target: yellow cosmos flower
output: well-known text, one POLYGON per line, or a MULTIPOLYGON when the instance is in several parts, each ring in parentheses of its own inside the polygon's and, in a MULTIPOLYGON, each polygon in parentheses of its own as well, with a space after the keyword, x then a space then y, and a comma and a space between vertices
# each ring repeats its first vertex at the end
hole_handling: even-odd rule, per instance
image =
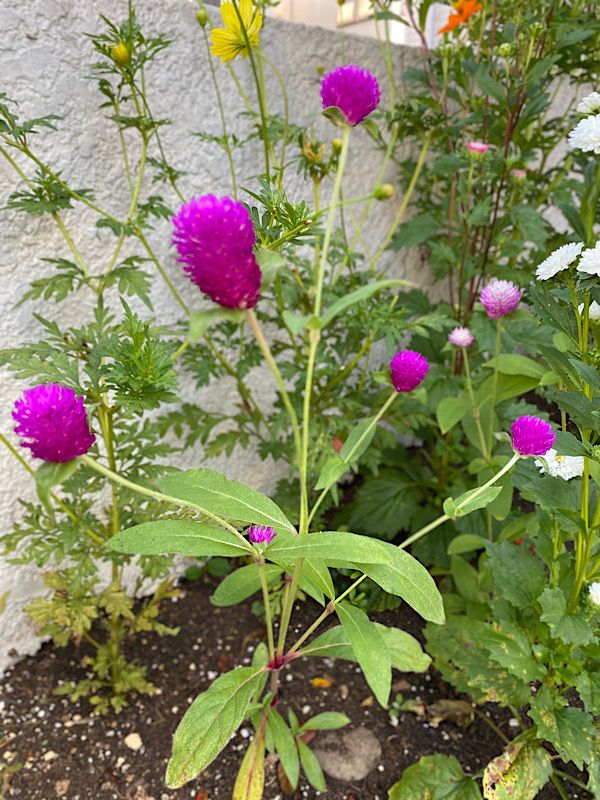
POLYGON ((254 9, 252 0, 238 0, 239 16, 231 0, 224 0, 221 5, 221 13, 225 27, 213 29, 211 33, 212 53, 224 62, 234 59, 237 55, 241 54, 243 58, 247 57, 249 50, 246 37, 251 48, 259 45, 259 34, 262 24, 262 16, 259 11, 254 9), (240 16, 243 24, 240 24, 240 16))

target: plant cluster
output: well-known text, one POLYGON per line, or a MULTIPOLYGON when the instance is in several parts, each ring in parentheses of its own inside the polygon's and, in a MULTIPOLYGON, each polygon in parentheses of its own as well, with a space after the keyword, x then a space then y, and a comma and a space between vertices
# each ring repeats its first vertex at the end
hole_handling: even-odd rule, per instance
POLYGON ((281 675, 299 656, 334 657, 357 662, 377 702, 388 707, 393 670, 426 671, 432 658, 446 679, 477 702, 493 701, 510 708, 521 729, 480 775, 465 775, 456 759, 429 755, 405 771, 389 798, 534 798, 549 779, 565 798, 565 779, 600 798, 598 627, 600 616, 600 428, 595 405, 600 395, 600 245, 596 242, 600 185, 600 96, 592 92, 573 110, 552 102, 561 85, 574 102, 580 86, 599 64, 600 15, 582 0, 529 3, 455 1, 436 48, 426 46, 425 26, 431 2, 408 0, 404 19, 390 0, 372 0, 388 82, 384 106, 379 78, 356 65, 341 65, 321 77, 322 112, 335 127, 330 142, 291 121, 284 78, 260 47, 268 2, 223 0, 221 26, 200 2, 197 17, 199 42, 206 50, 222 135, 196 132, 201 144, 223 150, 228 194, 186 197, 181 188, 185 179, 169 162, 148 90, 151 67, 170 41, 142 33, 131 2, 122 24, 103 18, 103 32, 89 37, 97 59, 91 71, 114 125, 129 199, 126 209, 104 209, 90 188, 76 188, 37 154, 34 136, 58 128, 57 116, 22 121, 6 94, 0 97, 0 153, 24 184, 7 199, 7 207, 53 218, 69 254, 48 258, 52 273, 32 284, 23 301, 63 303, 71 294, 87 292, 94 301, 92 318, 73 328, 38 314, 41 340, 0 353, 0 358, 28 387, 14 406, 15 433, 42 465, 35 471, 6 435, 0 439, 35 478, 40 502, 24 504, 23 519, 2 540, 9 557, 43 567, 51 594, 28 608, 40 630, 60 645, 85 642, 87 678, 58 688, 75 699, 85 695, 99 712, 120 711, 134 692, 153 692, 143 666, 123 657, 124 639, 141 631, 177 634, 160 623, 160 602, 177 591, 170 570, 173 556, 227 559, 232 565, 211 599, 216 605, 232 605, 260 595, 267 634, 250 664, 223 674, 193 702, 177 728, 165 782, 176 788, 195 778, 221 751, 246 718, 255 728, 236 781, 234 799, 262 797, 266 752, 276 755, 292 789, 298 786, 301 770, 318 792, 327 787, 304 733, 347 725, 346 716, 327 712, 307 721, 282 708, 281 675), (167 465, 174 453, 199 441, 207 457, 251 446, 284 466, 273 498, 210 469, 177 470, 167 465), (448 302, 438 304, 391 276, 386 254, 417 246, 447 288, 448 302), (373 184, 359 198, 344 195, 344 178, 355 127, 366 129, 382 159, 373 184), (208 387, 228 375, 240 397, 233 415, 178 401, 180 379, 208 387), (388 24, 397 18, 414 28, 424 45, 423 61, 399 83, 394 67, 388 24), (427 654, 407 632, 372 621, 368 613, 403 600, 426 620, 427 654), (107 264, 91 269, 71 232, 77 214, 92 214, 107 243, 107 264), (394 201, 395 187, 384 180, 391 165, 398 167, 401 197, 389 229, 370 253, 364 234, 375 203, 394 201), (171 235, 175 259, 198 291, 198 304, 184 301, 148 238, 171 235), (244 141, 233 132, 220 95, 224 79, 234 80, 252 129, 244 141), (242 191, 232 153, 256 140, 263 152, 264 172, 242 191), (161 280, 181 309, 182 320, 168 328, 152 315, 151 288, 161 280), (278 391, 273 409, 263 409, 249 386, 248 373, 260 364, 269 369, 278 391), (295 641, 290 626, 296 599, 309 596, 321 610, 295 641), (290 169, 304 175, 313 201, 294 203, 285 190, 290 169), (136 592, 151 580, 157 588, 139 605, 126 590, 126 572, 136 563, 136 592), (266 75, 276 81, 284 112, 269 111, 266 75), (245 60, 254 80, 250 95, 238 78, 236 60, 245 60), (550 210, 561 211, 568 231, 554 230, 547 217, 550 210), (583 778, 557 767, 557 759, 588 772, 583 778), (569 130, 571 151, 560 155, 569 130))

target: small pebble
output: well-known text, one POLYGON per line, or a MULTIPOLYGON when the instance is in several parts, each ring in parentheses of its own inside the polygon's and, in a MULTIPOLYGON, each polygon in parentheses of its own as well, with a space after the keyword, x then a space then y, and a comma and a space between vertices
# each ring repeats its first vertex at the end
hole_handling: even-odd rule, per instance
POLYGON ((130 749, 134 751, 140 750, 143 744, 141 736, 137 733, 134 732, 127 735, 124 740, 124 744, 130 749))

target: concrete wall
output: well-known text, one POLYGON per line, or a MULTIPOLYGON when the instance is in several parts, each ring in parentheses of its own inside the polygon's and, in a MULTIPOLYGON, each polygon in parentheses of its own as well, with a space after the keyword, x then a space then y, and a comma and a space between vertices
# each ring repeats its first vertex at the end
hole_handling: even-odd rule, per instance
MULTIPOLYGON (((59 132, 35 137, 35 148, 76 187, 94 187, 99 203, 123 218, 129 198, 122 174, 114 125, 105 118, 94 82, 85 79, 94 53, 83 33, 98 30, 99 11, 114 21, 126 17, 127 0, 103 0, 102 5, 86 0, 30 0, 26 3, 0 4, 0 28, 3 32, 0 62, 3 90, 19 101, 19 113, 26 117, 58 112, 63 118, 59 132)), ((215 146, 200 143, 191 133, 200 130, 220 133, 204 45, 195 18, 196 4, 191 0, 137 0, 138 16, 146 33, 164 32, 175 39, 148 74, 148 92, 156 117, 169 117, 173 123, 162 135, 173 164, 187 172, 182 184, 185 194, 228 191, 226 160, 215 146)), ((79 323, 92 308, 82 292, 58 307, 36 302, 14 308, 32 278, 49 274, 43 257, 68 257, 68 250, 52 219, 5 211, 0 214, 0 347, 16 346, 38 336, 35 310, 62 322, 79 323)), ((322 138, 337 135, 321 116, 317 65, 332 69, 339 57, 339 38, 334 31, 270 20, 262 35, 267 56, 282 69, 290 95, 291 119, 313 124, 322 138)), ((36 569, 0 564, 0 596, 9 591, 7 607, 0 617, 0 670, 20 655, 35 653, 40 643, 21 608, 42 590, 36 569)), ((21 513, 18 497, 34 498, 33 484, 14 458, 0 444, 0 530, 7 531, 21 513)), ((94 215, 79 208, 63 212, 64 221, 93 272, 103 270, 113 236, 96 228, 94 215)), ((379 160, 364 132, 357 129, 348 172, 347 196, 363 194, 370 188, 379 160)), ((273 464, 246 455, 210 464, 267 491, 274 478, 273 464)), ((202 302, 195 289, 181 278, 169 245, 168 221, 150 235, 154 245, 179 289, 195 308, 202 302)), ((372 70, 384 79, 385 72, 375 40, 350 36, 345 43, 345 58, 372 70)), ((3 370, 0 385, 0 429, 14 441, 10 412, 15 399, 25 386, 3 370)), ((198 394, 191 386, 183 386, 183 395, 201 403, 232 407, 237 395, 230 380, 198 394)), ((261 169, 260 149, 256 145, 236 152, 236 167, 246 186, 261 169)), ((178 307, 157 277, 153 299, 158 320, 169 323, 179 319, 178 307)), ((370 242, 379 242, 395 211, 395 201, 377 205, 367 230, 370 242)), ((217 66, 230 121, 242 106, 225 68, 217 66)), ((0 157, 0 206, 21 185, 6 161, 0 157)), ((270 377, 257 370, 253 381, 262 400, 268 404, 275 394, 270 377)), ((395 272, 426 282, 428 277, 396 256, 395 272)), ((397 48, 395 55, 399 75, 415 56, 415 50, 397 48)), ((292 169, 287 189, 293 200, 304 196, 305 188, 292 169)), ((236 62, 236 68, 247 91, 252 91, 247 62, 236 62)), ((202 453, 188 452, 182 465, 198 465, 202 453)), ((276 83, 270 82, 273 109, 281 106, 276 83)), ((31 174, 31 167, 20 159, 19 163, 31 174)), ((238 130, 248 124, 240 120, 238 130)))

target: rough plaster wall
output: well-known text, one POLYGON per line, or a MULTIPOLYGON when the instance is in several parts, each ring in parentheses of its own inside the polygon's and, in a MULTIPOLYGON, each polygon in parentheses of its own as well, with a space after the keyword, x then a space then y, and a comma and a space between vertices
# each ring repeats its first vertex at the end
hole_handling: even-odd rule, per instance
MULTIPOLYGON (((26 3, 0 3, 0 73, 4 91, 19 101, 19 112, 24 118, 58 112, 63 118, 59 132, 35 137, 35 147, 75 187, 94 187, 99 204, 121 218, 126 214, 127 200, 114 125, 105 118, 94 83, 85 79, 93 50, 82 33, 97 30, 99 12, 117 21, 126 16, 127 0, 30 0, 26 3)), ((203 129, 220 134, 204 44, 195 20, 196 3, 191 0, 138 0, 136 5, 143 30, 148 34, 162 31, 175 39, 148 73, 148 93, 156 117, 169 117, 174 124, 162 131, 170 161, 187 173, 181 184, 185 194, 228 191, 227 165, 221 151, 194 138, 191 132, 203 129)), ((63 323, 77 324, 91 310, 82 293, 61 304, 59 312, 46 304, 30 303, 14 308, 30 280, 49 273, 44 257, 70 257, 66 246, 52 219, 3 211, 0 216, 0 347, 11 347, 35 338, 38 328, 32 312, 38 311, 63 323)), ((291 121, 312 122, 321 138, 329 140, 336 134, 320 114, 319 84, 315 66, 334 67, 341 55, 337 33, 318 28, 271 21, 262 36, 267 56, 282 69, 290 96, 291 121)), ((40 643, 21 608, 43 590, 37 570, 0 563, 0 595, 9 590, 7 608, 0 616, 0 671, 17 657, 35 652, 40 643)), ((93 272, 102 270, 114 239, 111 233, 97 230, 93 213, 78 208, 63 213, 64 220, 93 272)), ((4 447, 0 451, 0 531, 7 531, 21 513, 17 497, 34 498, 32 482, 4 447)), ((356 130, 345 190, 348 196, 364 194, 370 187, 379 161, 364 131, 356 130)), ((244 453, 213 462, 209 465, 268 490, 275 476, 274 465, 244 453)), ((202 304, 194 287, 182 280, 169 248, 169 226, 166 222, 150 235, 151 240, 177 286, 193 308, 202 304)), ((385 76, 375 40, 348 36, 345 46, 345 58, 385 76)), ((237 395, 231 381, 225 380, 198 394, 190 385, 182 387, 184 396, 208 404, 233 407, 237 395)), ((4 370, 0 387, 0 431, 11 434, 11 405, 24 386, 4 370)), ((244 186, 262 169, 260 149, 255 145, 236 152, 236 166, 244 186)), ((157 319, 168 324, 179 318, 179 308, 157 277, 153 298, 157 319)), ((370 243, 379 242, 394 213, 395 203, 377 204, 366 232, 370 243)), ((226 109, 231 120, 242 106, 225 69, 218 67, 226 109)), ((19 185, 17 177, 4 160, 0 158, 0 205, 19 185)), ((275 396, 271 377, 258 370, 252 379, 260 399, 267 403, 275 396)), ((428 281, 421 268, 398 259, 393 271, 419 282, 428 281)), ((395 53, 399 75, 416 51, 398 48, 395 53)), ((294 200, 301 198, 304 189, 302 181, 293 177, 287 191, 294 200)), ((199 465, 201 451, 187 451, 180 466, 199 465)), ((235 62, 244 86, 251 92, 248 64, 235 62)), ((272 107, 279 108, 276 82, 269 83, 272 107)), ((238 121, 237 130, 248 123, 238 121)), ((30 166, 19 161, 31 173, 30 166)))

